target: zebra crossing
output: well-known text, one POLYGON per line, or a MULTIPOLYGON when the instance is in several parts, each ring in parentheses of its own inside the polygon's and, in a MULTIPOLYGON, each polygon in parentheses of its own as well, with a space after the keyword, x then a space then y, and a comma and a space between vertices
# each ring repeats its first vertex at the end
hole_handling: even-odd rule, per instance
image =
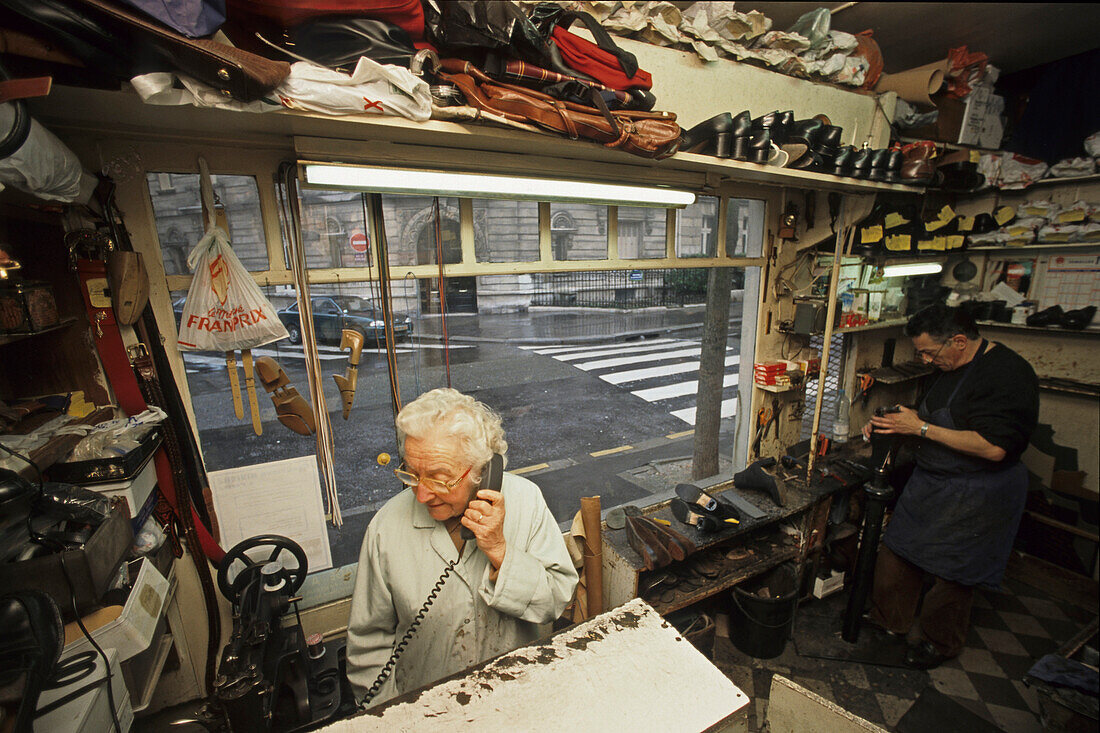
MULTIPOLYGON (((187 373, 197 373, 214 368, 224 368, 226 364, 225 355, 216 355, 209 352, 181 352, 187 373)), ((280 342, 277 349, 274 345, 252 349, 253 357, 269 356, 277 359, 300 360, 304 361, 305 355, 302 345, 292 345, 280 342)), ((395 350, 398 355, 414 353, 418 351, 440 350, 444 348, 442 344, 429 342, 418 343, 414 341, 398 345, 395 350)), ((318 345, 317 349, 319 361, 328 361, 347 360, 348 350, 341 350, 338 346, 318 345)), ((366 347, 361 350, 363 355, 375 354, 384 355, 386 349, 375 347, 366 347)), ((451 344, 450 351, 473 348, 473 345, 451 344)))
MULTIPOLYGON (((664 408, 670 414, 690 425, 695 425, 700 349, 699 341, 667 338, 636 342, 580 346, 518 346, 523 350, 552 358, 589 373, 610 384, 622 387, 633 395, 664 408)), ((736 415, 739 355, 729 353, 725 359, 726 372, 723 381, 722 418, 736 415)))

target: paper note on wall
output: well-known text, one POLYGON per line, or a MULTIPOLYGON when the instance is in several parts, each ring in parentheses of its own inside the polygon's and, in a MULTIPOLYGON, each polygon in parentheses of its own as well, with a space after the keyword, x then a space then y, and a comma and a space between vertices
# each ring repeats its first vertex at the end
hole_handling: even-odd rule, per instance
POLYGON ((285 460, 212 472, 208 474, 223 547, 227 550, 242 540, 261 534, 275 534, 288 537, 301 545, 307 557, 309 572, 330 568, 332 564, 329 543, 325 523, 318 469, 315 459, 311 455, 285 460))

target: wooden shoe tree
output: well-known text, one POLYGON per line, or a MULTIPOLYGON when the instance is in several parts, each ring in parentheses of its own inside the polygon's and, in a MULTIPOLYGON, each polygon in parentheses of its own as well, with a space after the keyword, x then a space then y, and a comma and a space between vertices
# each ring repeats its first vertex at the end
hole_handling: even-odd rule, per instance
POLYGON ((312 408, 290 383, 286 373, 274 359, 265 356, 255 360, 255 371, 266 391, 270 393, 279 421, 294 432, 303 435, 310 435, 316 431, 316 419, 312 408))

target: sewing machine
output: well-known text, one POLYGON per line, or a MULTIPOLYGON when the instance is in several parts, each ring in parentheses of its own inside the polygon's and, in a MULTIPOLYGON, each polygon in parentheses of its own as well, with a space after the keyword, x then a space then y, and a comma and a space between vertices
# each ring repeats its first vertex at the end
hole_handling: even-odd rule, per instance
POLYGON ((214 688, 215 708, 220 708, 233 732, 269 731, 287 733, 331 720, 353 700, 342 665, 345 648, 343 639, 325 642, 319 634, 304 638, 295 596, 308 573, 305 552, 292 540, 276 535, 261 535, 244 541, 230 549, 218 571, 217 580, 220 591, 233 605, 233 633, 223 649, 214 688), (283 620, 293 603, 297 623, 289 624, 283 620))

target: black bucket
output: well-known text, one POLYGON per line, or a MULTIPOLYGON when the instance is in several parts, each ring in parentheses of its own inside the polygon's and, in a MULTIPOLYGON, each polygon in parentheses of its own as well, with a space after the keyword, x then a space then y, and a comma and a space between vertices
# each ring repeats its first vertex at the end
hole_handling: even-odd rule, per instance
POLYGON ((742 652, 755 658, 768 659, 779 656, 784 650, 792 627, 798 592, 798 575, 794 566, 788 563, 779 566, 764 577, 734 588, 731 594, 729 632, 731 642, 742 652), (768 588, 768 597, 762 597, 756 594, 763 588, 768 588))

